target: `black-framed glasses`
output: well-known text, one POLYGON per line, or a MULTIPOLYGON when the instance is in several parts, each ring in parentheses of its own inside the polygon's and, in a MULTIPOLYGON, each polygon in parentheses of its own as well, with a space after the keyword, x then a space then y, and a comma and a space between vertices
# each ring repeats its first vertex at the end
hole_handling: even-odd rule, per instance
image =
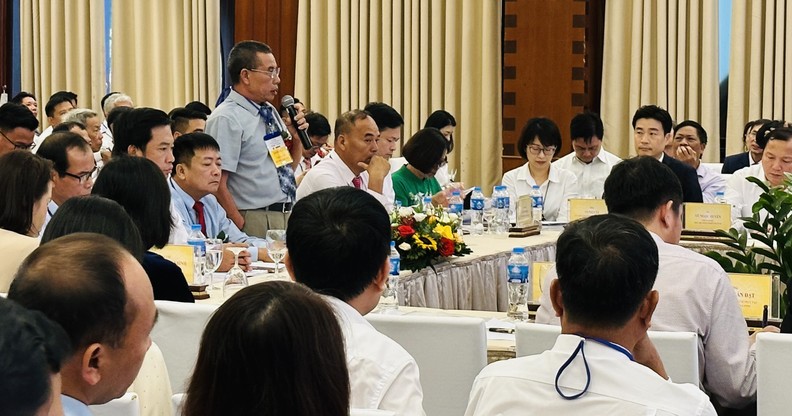
POLYGON ((252 72, 256 72, 268 75, 269 77, 273 79, 279 76, 281 69, 280 67, 276 67, 276 68, 265 70, 251 68, 247 68, 248 70, 252 72))
POLYGON ((91 171, 84 173, 80 175, 76 175, 68 172, 64 172, 64 175, 67 176, 74 178, 78 180, 80 184, 84 184, 86 182, 90 179, 92 179, 93 174, 96 172, 97 168, 96 164, 91 171))
POLYGON ((9 143, 13 145, 15 150, 31 150, 35 148, 36 147, 36 143, 34 142, 30 142, 32 143, 26 145, 17 143, 11 140, 1 131, 0 130, 0 135, 2 135, 9 143))
POLYGON ((555 154, 556 150, 555 146, 542 147, 542 146, 531 144, 533 145, 528 145, 527 147, 531 154, 535 155, 539 155, 541 153, 551 156, 555 154))

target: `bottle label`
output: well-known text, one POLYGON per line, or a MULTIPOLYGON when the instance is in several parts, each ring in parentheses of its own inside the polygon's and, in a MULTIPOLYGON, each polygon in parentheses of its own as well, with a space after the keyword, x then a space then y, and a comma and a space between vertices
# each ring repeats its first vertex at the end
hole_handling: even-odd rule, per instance
POLYGON ((400 258, 396 257, 391 257, 390 260, 390 266, 391 266, 390 270, 390 274, 393 275, 398 275, 400 270, 400 258))
POLYGON ((484 208, 484 199, 482 198, 471 198, 471 208, 474 210, 483 210, 484 208))
POLYGON ((539 195, 536 195, 532 196, 532 206, 535 207, 542 207, 543 205, 543 196, 539 195))
POLYGON ((508 267, 508 281, 512 283, 528 283, 529 265, 510 264, 508 267))
POLYGON ((451 213, 460 214, 462 213, 463 209, 463 204, 459 203, 455 203, 453 204, 449 204, 449 210, 451 213))
POLYGON ((194 255, 200 257, 202 257, 206 255, 206 248, 205 241, 201 240, 188 240, 188 245, 192 246, 194 250, 194 255))
POLYGON ((504 209, 509 208, 510 203, 509 198, 508 196, 502 197, 504 196, 498 196, 496 200, 496 205, 497 209, 504 209))

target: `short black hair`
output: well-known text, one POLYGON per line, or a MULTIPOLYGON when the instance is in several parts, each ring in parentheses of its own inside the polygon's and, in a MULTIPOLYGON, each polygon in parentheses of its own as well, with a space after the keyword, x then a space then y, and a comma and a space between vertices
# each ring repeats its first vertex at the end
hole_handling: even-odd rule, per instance
POLYGON ((80 232, 95 233, 105 235, 122 244, 138 261, 142 261, 145 252, 138 228, 122 206, 115 201, 96 195, 86 195, 67 199, 57 210, 45 229, 41 239, 42 244, 63 236, 80 232))
MULTIPOLYGON (((424 128, 434 127, 439 130, 443 129, 445 127, 450 126, 457 127, 457 122, 453 115, 444 110, 436 110, 428 117, 424 125, 424 128)), ((453 150, 454 146, 453 134, 449 137, 447 151, 450 152, 453 150)))
POLYGON ((52 162, 25 150, 15 150, 0 156, 0 195, 4 196, 0 200, 0 228, 27 236, 33 226, 33 210, 35 205, 46 193, 52 178, 52 162))
POLYGON ((9 102, 0 106, 0 131, 7 132, 16 128, 20 127, 34 132, 38 127, 39 123, 37 119, 29 109, 23 105, 9 102))
POLYGON ((635 128, 637 121, 641 119, 653 119, 661 123, 663 128, 663 133, 667 134, 671 132, 673 127, 673 120, 669 113, 664 109, 655 105, 646 105, 639 108, 634 114, 632 121, 632 127, 635 128))
MULTIPOLYGON (((220 147, 216 140, 209 134, 199 132, 195 132, 179 136, 174 142, 173 154, 174 156, 174 165, 183 164, 190 166, 191 161, 197 150, 203 150, 210 149, 220 152, 220 147)), ((175 176, 176 173, 175 168, 171 174, 175 176)))
MULTIPOLYGON (((86 126, 82 122, 76 121, 65 121, 53 127, 52 131, 53 135, 55 133, 71 132, 74 127, 76 127, 82 130, 86 130, 86 126)), ((49 136, 46 139, 43 143, 49 140, 49 136)))
POLYGON ((90 146, 83 137, 75 133, 68 131, 63 132, 59 131, 52 134, 42 142, 37 153, 39 156, 51 161, 54 169, 60 177, 64 177, 66 172, 69 168, 68 151, 73 148, 77 148, 82 150, 87 153, 92 153, 90 146))
POLYGON ((65 102, 74 103, 76 96, 73 98, 64 91, 59 91, 51 96, 45 106, 45 113, 47 117, 53 117, 55 109, 58 105, 65 102))
POLYGON ((188 103, 183 107, 189 110, 201 112, 205 114, 207 116, 211 115, 211 110, 207 105, 200 101, 190 101, 192 102, 188 103))
POLYGON ((583 139, 585 144, 590 144, 593 137, 603 140, 604 129, 602 121, 598 114, 589 111, 575 115, 570 123, 570 140, 583 139))
POLYGON ((178 107, 170 111, 168 115, 172 122, 171 128, 172 132, 179 132, 183 134, 185 133, 189 125, 190 120, 197 119, 206 120, 207 116, 205 113, 188 109, 183 107, 178 107))
POLYGON ((569 224, 557 240, 556 266, 564 310, 569 321, 592 328, 621 328, 632 318, 654 285, 659 265, 658 249, 652 237, 642 224, 620 215, 606 214, 593 216, 569 224))
POLYGON ((380 202, 364 191, 351 187, 340 187, 321 190, 299 200, 294 206, 286 228, 290 256, 296 281, 305 284, 316 292, 348 301, 360 295, 376 278, 390 252, 391 228, 388 213, 380 202))
POLYGON ((12 97, 9 101, 10 103, 21 104, 25 98, 32 98, 33 100, 37 100, 35 96, 31 93, 24 91, 20 91, 20 92, 12 97))
POLYGON ((146 158, 138 157, 125 157, 113 159, 105 165, 95 182, 92 194, 106 197, 120 203, 138 227, 145 249, 156 247, 164 247, 168 242, 172 221, 170 210, 171 197, 168 184, 156 164, 146 158))
POLYGON ((121 106, 123 107, 116 107, 112 109, 108 114, 107 112, 106 121, 108 126, 112 131, 115 127, 115 123, 119 120, 126 114, 132 111, 134 109, 131 107, 121 106))
POLYGON ((708 136, 706 131, 698 122, 691 120, 684 120, 677 125, 674 129, 675 132, 682 128, 687 127, 693 127, 696 131, 700 141, 703 144, 707 144, 708 136))
POLYGON ((774 120, 763 124, 761 128, 757 131, 756 136, 756 142, 759 147, 763 149, 766 147, 768 141, 769 133, 777 129, 785 127, 785 122, 782 120, 774 120))
POLYGON ((240 83, 240 72, 244 69, 255 69, 258 64, 257 53, 272 54, 271 48, 266 44, 258 41, 250 40, 246 40, 238 43, 230 51, 227 63, 227 68, 232 86, 240 83))
POLYGON ((755 120, 749 121, 745 124, 743 133, 742 140, 744 143, 746 141, 746 137, 750 131, 754 126, 759 125, 760 127, 765 124, 770 122, 772 120, 764 119, 759 119, 755 120))
POLYGON ((605 180, 603 198, 606 203, 609 213, 625 215, 639 222, 646 222, 656 210, 669 201, 673 201, 672 209, 678 213, 682 202, 682 188, 679 180, 671 169, 653 157, 647 156, 640 156, 630 159, 626 159, 614 166, 609 175, 605 180))
POLYGON ((409 164, 421 172, 427 174, 431 173, 443 160, 444 154, 447 150, 447 143, 445 138, 441 132, 435 128, 424 128, 415 133, 407 142, 402 149, 402 153, 409 164))
POLYGON ((767 142, 775 140, 780 141, 789 141, 792 137, 792 128, 788 127, 781 127, 767 133, 765 137, 767 142))
POLYGON ((38 409, 46 403, 52 393, 51 375, 59 372, 62 365, 71 354, 70 342, 68 336, 61 326, 50 320, 40 312, 26 309, 13 301, 0 297, 0 348, 2 354, 0 361, 0 378, 3 382, 0 388, 0 400, 4 416, 19 416, 36 414, 38 409))
POLYGON ((533 142, 534 138, 538 138, 541 144, 546 147, 554 146, 557 153, 562 144, 561 134, 558 127, 555 122, 548 118, 543 118, 532 118, 527 121, 521 132, 518 142, 518 150, 523 159, 528 160, 527 147, 533 142))
POLYGON ((31 253, 23 262, 10 286, 8 297, 29 309, 38 310, 62 326, 70 338, 72 348, 76 350, 96 342, 104 343, 114 347, 121 345, 134 310, 126 311, 127 297, 121 270, 123 257, 130 255, 119 243, 106 236, 89 233, 75 233, 43 244, 31 253))
POLYGON ((315 136, 321 137, 331 135, 331 130, 328 119, 324 115, 320 113, 314 112, 308 112, 305 116, 306 121, 310 124, 307 130, 308 137, 315 136))
POLYGON ((364 110, 368 112, 377 124, 379 131, 382 131, 389 128, 401 128, 404 123, 402 116, 394 108, 387 104, 380 102, 370 102, 365 106, 364 110))
POLYGON ((114 146, 112 152, 113 156, 123 156, 128 155, 128 147, 133 146, 145 152, 146 147, 152 136, 152 129, 162 126, 171 126, 171 120, 164 111, 158 109, 143 107, 131 109, 114 123, 113 132, 114 146))

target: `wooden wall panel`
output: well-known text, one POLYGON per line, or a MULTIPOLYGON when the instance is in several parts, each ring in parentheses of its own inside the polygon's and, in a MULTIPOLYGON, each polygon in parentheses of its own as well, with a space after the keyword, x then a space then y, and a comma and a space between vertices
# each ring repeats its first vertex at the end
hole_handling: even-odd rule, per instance
POLYGON ((274 104, 279 105, 282 95, 294 95, 294 88, 297 36, 298 0, 235 0, 235 42, 246 40, 256 40, 268 44, 273 50, 276 60, 281 68, 279 94, 274 104))
POLYGON ((530 117, 548 117, 557 123, 562 134, 563 144, 559 157, 572 151, 568 135, 569 125, 572 117, 591 104, 585 90, 594 83, 586 81, 590 71, 586 67, 586 27, 589 23, 586 0, 504 0, 503 44, 503 166, 504 172, 523 164, 516 146, 521 129, 530 117))

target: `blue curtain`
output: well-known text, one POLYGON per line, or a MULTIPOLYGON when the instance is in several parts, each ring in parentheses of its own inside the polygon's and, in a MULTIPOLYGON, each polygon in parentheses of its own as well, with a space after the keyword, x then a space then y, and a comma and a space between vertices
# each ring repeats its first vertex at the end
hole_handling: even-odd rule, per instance
MULTIPOLYGON (((19 0, 12 0, 12 23, 12 46, 11 61, 12 59, 11 84, 8 91, 10 98, 22 90, 21 83, 21 72, 20 74, 21 60, 20 33, 20 7, 19 0)), ((36 91, 29 91, 35 95, 36 91)))
POLYGON ((216 103, 217 106, 224 100, 228 93, 228 88, 230 88, 230 82, 229 75, 226 68, 228 54, 234 46, 235 14, 235 0, 220 0, 220 34, 221 54, 222 76, 222 87, 221 94, 216 103))

